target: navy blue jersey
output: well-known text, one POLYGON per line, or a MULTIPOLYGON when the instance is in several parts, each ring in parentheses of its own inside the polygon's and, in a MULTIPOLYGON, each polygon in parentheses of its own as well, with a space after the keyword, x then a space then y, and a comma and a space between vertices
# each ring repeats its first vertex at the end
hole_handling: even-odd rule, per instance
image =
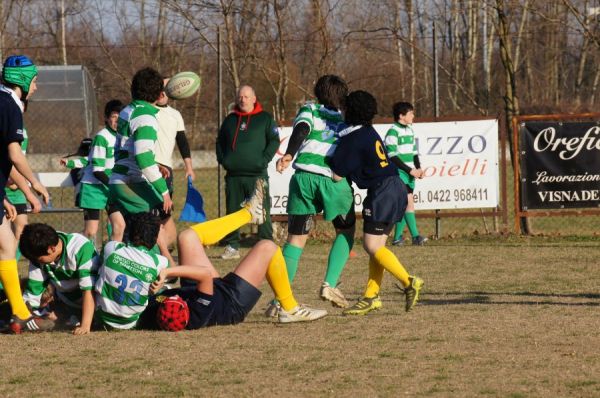
POLYGON ((343 177, 347 177, 357 185, 360 189, 367 189, 376 185, 389 176, 397 176, 398 173, 397 168, 390 160, 387 155, 383 141, 373 127, 369 125, 354 129, 355 130, 347 129, 340 133, 341 138, 338 143, 330 165, 332 170, 339 176, 343 177))
POLYGON ((0 200, 4 198, 5 192, 4 188, 6 184, 13 165, 8 156, 8 144, 15 142, 19 143, 24 140, 23 131, 23 119, 21 110, 15 102, 15 100, 9 93, 4 90, 0 90, 0 200))

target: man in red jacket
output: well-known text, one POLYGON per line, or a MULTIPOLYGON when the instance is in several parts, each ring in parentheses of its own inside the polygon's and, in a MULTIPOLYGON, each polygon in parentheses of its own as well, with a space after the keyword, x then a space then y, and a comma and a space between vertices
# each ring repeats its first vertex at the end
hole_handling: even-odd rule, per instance
MULTIPOLYGON (((274 156, 279 146, 279 134, 276 122, 268 112, 263 111, 261 104, 257 100, 255 92, 251 86, 242 85, 237 92, 236 107, 225 119, 220 128, 217 140, 216 151, 217 160, 227 173, 225 177, 226 201, 226 213, 229 214, 239 210, 240 203, 253 194, 256 180, 261 177, 268 183, 267 166, 274 156)), ((258 227, 258 238, 272 240, 272 226, 270 216, 270 197, 267 184, 265 184, 265 191, 263 207, 267 211, 265 222, 258 227)), ((239 250, 240 240, 239 230, 236 230, 223 239, 223 243, 227 244, 225 251, 221 258, 228 259, 235 259, 240 258, 239 250)))

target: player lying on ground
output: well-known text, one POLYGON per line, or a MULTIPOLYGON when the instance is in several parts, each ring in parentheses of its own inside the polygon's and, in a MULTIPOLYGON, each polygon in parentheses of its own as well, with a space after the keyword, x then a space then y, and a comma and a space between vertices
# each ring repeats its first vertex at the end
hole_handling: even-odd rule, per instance
POLYGON ((372 126, 372 121, 377 111, 377 103, 372 95, 364 91, 356 91, 349 94, 346 100, 345 121, 350 127, 341 132, 337 148, 333 156, 331 164, 335 180, 341 180, 343 176, 356 183, 359 188, 368 190, 363 206, 364 232, 363 245, 369 256, 369 277, 364 296, 355 304, 343 311, 344 315, 360 315, 379 309, 382 305, 379 295, 384 269, 388 271, 402 283, 406 297, 406 311, 410 311, 416 303, 423 283, 421 278, 410 276, 393 253, 385 247, 386 240, 395 223, 402 219, 407 205, 407 189, 398 177, 397 167, 388 159, 383 141, 372 126))
MULTIPOLYGON (((233 271, 221 278, 207 256, 203 246, 216 244, 229 232, 250 221, 250 217, 246 214, 245 219, 232 219, 237 213, 225 217, 196 225, 181 233, 178 239, 180 264, 189 264, 162 270, 159 279, 152 287, 156 290, 160 289, 166 279, 173 277, 187 278, 196 282, 192 285, 166 291, 157 296, 156 302, 148 307, 144 314, 142 324, 147 327, 175 331, 185 328, 196 329, 208 326, 237 324, 241 322, 256 304, 261 294, 258 288, 266 278, 282 308, 278 314, 278 322, 283 323, 310 321, 318 319, 328 314, 325 310, 313 309, 297 303, 292 293, 282 252, 276 244, 268 240, 262 240, 256 244, 233 271), (174 305, 167 297, 180 296, 179 305, 174 305)), ((253 221, 263 222, 264 218, 262 211, 258 214, 253 210, 253 221)), ((262 196, 255 195, 257 209, 262 206, 262 196)), ((259 179, 256 184, 262 184, 263 180, 259 179)))
MULTIPOLYGON (((148 304, 149 290, 150 284, 160 277, 154 286, 160 288, 166 278, 179 277, 197 280, 206 275, 210 275, 210 284, 216 272, 204 273, 208 266, 212 267, 202 247, 201 241, 207 244, 215 244, 228 233, 250 222, 257 224, 264 222, 263 207, 263 180, 258 180, 256 192, 239 211, 218 219, 199 224, 183 232, 179 238, 179 249, 180 263, 194 265, 166 268, 166 259, 148 251, 156 242, 159 226, 158 218, 148 213, 140 213, 131 217, 130 245, 117 242, 110 242, 105 250, 106 259, 99 272, 99 277, 96 286, 98 310, 96 314, 105 327, 120 329, 130 329, 134 327, 152 327, 152 322, 147 322, 149 310, 144 311, 148 304), (173 271, 182 267, 180 271, 173 271), (115 248, 109 249, 109 245, 115 248)), ((232 304, 215 293, 215 299, 209 309, 205 323, 210 323, 212 318, 216 317, 216 323, 221 324, 226 319, 228 324, 242 322, 245 312, 240 319, 224 318, 217 310, 237 309, 237 303, 232 304), (221 299, 217 304, 216 297, 221 299)), ((301 317, 315 319, 326 314, 298 306, 289 317, 295 316, 294 320, 301 317)), ((297 306, 291 294, 282 257, 279 269, 289 291, 283 290, 281 294, 292 309, 297 306)), ((234 287, 230 292, 237 294, 241 301, 246 300, 244 291, 236 291, 234 287)), ((225 286, 229 279, 225 277, 222 284, 214 280, 215 286, 225 286)), ((203 292, 208 293, 207 283, 203 278, 203 292)), ((175 289, 183 293, 187 288, 175 289)), ((214 293, 211 288, 210 295, 214 293)))
MULTIPOLYGON (((90 330, 94 312, 94 305, 92 276, 96 271, 98 258, 92 242, 82 235, 77 233, 69 234, 57 231, 49 225, 38 223, 26 225, 23 231, 19 245, 22 253, 30 262, 27 286, 23 297, 26 303, 33 309, 41 308, 41 298, 49 284, 54 288, 54 303, 51 309, 61 320, 74 326, 73 334, 87 334, 90 330), (74 316, 77 320, 69 321, 74 316)), ((20 333, 27 330, 23 322, 13 317, 10 327, 13 333, 20 333)), ((36 318, 40 330, 51 330, 54 326, 49 318, 36 318)))

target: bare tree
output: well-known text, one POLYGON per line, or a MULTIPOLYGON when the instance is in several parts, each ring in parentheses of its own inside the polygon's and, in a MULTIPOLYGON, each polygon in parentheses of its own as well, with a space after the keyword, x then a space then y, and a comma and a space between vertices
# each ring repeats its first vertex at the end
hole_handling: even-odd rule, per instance
POLYGON ((13 10, 13 6, 15 2, 14 0, 8 1, 0 1, 0 60, 4 60, 5 34, 7 23, 11 15, 13 10))

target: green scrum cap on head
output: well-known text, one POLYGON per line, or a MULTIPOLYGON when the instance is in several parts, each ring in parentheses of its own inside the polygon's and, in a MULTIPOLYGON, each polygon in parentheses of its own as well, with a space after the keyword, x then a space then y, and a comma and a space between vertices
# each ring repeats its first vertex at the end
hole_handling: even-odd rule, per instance
POLYGON ((23 93, 28 93, 33 80, 38 73, 36 66, 33 63, 28 57, 21 55, 17 55, 15 56, 10 56, 4 61, 2 72, 2 79, 7 83, 13 84, 18 86, 22 89, 23 93))

